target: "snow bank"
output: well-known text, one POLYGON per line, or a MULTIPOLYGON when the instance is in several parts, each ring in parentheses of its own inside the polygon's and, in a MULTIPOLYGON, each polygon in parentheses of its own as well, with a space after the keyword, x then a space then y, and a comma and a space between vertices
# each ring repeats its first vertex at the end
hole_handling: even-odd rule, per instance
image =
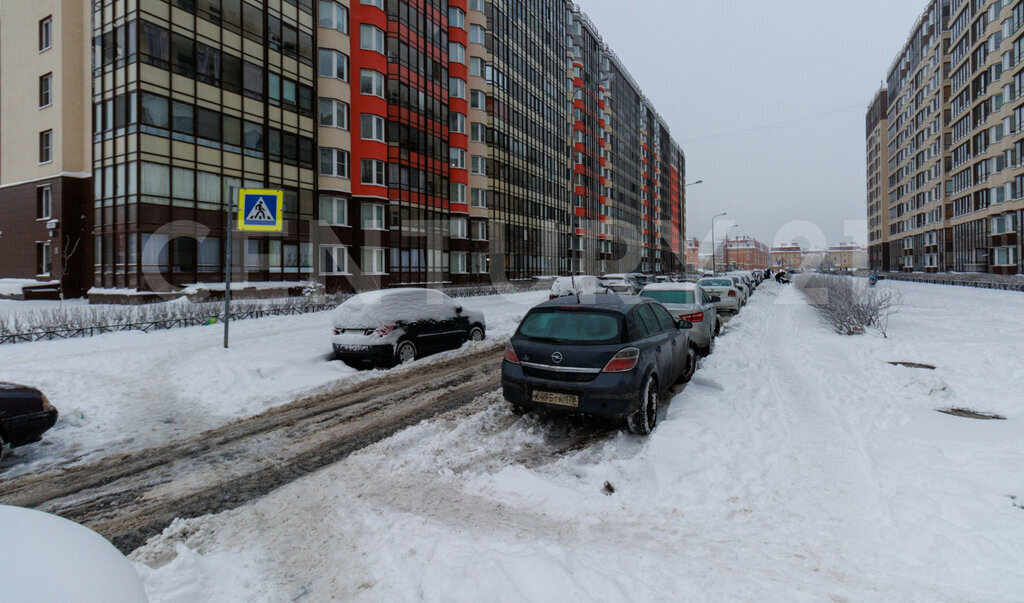
POLYGON ((701 600, 819 600, 1013 601, 1024 591, 1024 473, 1024 400, 1019 395, 1019 342, 1024 335, 1021 296, 900 284, 909 305, 891 321, 889 337, 841 337, 828 331, 794 289, 768 282, 732 322, 689 386, 672 400, 653 435, 644 440, 616 430, 577 445, 572 424, 513 417, 495 393, 477 410, 418 425, 244 507, 223 514, 179 522, 134 554, 152 600, 424 600, 428 601, 701 600), (1009 416, 1009 421, 973 421, 934 412, 947 404, 971 404, 1009 416), (936 372, 888 366, 889 359, 931 362, 936 372))
POLYGON ((40 281, 33 279, 0 278, 0 296, 22 296, 24 287, 45 286, 55 286, 61 283, 58 281, 40 281))

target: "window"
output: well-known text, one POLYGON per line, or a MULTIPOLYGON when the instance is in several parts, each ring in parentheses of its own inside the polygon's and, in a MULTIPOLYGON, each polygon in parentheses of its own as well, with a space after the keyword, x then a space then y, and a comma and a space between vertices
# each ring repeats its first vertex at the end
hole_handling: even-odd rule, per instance
POLYGON ((383 117, 371 114, 361 114, 361 139, 366 140, 373 140, 383 142, 385 141, 385 121, 383 117))
POLYGON ((348 262, 348 252, 347 247, 339 245, 321 245, 321 261, 320 272, 323 274, 348 274, 347 264, 348 262))
POLYGON ((319 75, 339 79, 343 81, 348 81, 349 59, 347 55, 330 49, 323 48, 319 48, 318 52, 319 58, 319 75))
POLYGON ((472 90, 470 94, 470 104, 472 108, 481 109, 486 109, 486 93, 481 90, 472 90))
POLYGON ((450 263, 450 272, 453 274, 463 274, 467 273, 467 252, 452 252, 450 263))
POLYGON ((39 108, 48 107, 52 102, 52 72, 39 77, 39 108))
POLYGON ((471 173, 481 175, 487 175, 486 164, 486 158, 482 156, 475 155, 471 157, 471 173))
POLYGON ((385 174, 386 170, 386 163, 380 160, 368 159, 361 159, 361 183, 369 185, 386 186, 385 174))
POLYGON ((449 95, 453 98, 459 98, 466 99, 466 81, 460 78, 454 77, 449 77, 449 95))
POLYGON ((454 7, 449 7, 449 27, 465 29, 465 12, 458 8, 454 7))
POLYGON ((468 238, 468 221, 464 218, 451 218, 450 225, 450 237, 453 238, 464 239, 468 238))
POLYGON ((52 215, 52 189, 50 185, 37 187, 37 219, 49 219, 52 215))
POLYGON ((464 114, 454 113, 450 113, 450 133, 457 134, 466 134, 466 117, 464 114))
POLYGON ((487 231, 487 222, 481 221, 477 221, 473 223, 472 232, 472 236, 473 240, 480 241, 484 241, 488 240, 487 231))
POLYGON ((483 12, 484 10, 484 0, 469 0, 469 9, 478 11, 483 12))
POLYGON ((450 149, 450 168, 466 169, 466 150, 452 147, 450 149))
POLYGON ((384 204, 364 203, 361 206, 361 226, 363 229, 378 230, 382 230, 386 229, 385 222, 385 208, 384 204))
POLYGON ((362 24, 360 27, 360 49, 369 50, 384 53, 385 41, 384 31, 372 25, 362 24))
POLYGON ((484 68, 485 64, 484 60, 480 57, 474 57, 476 56, 470 58, 469 69, 470 75, 479 77, 483 77, 484 73, 484 68))
POLYGON ((325 176, 332 176, 345 178, 349 178, 349 152, 341 149, 329 148, 320 148, 320 175, 325 176))
POLYGON ((384 9, 383 0, 360 0, 360 4, 370 6, 374 6, 383 10, 384 9))
POLYGON ((350 109, 349 104, 339 100, 326 98, 320 98, 319 103, 320 113, 319 124, 323 126, 330 126, 345 129, 349 129, 349 121, 350 109))
POLYGON ((488 189, 482 189, 474 188, 471 192, 471 205, 474 207, 486 208, 488 205, 488 189))
POLYGON ((176 101, 172 101, 172 106, 171 117, 172 129, 176 132, 183 134, 190 135, 194 134, 194 108, 191 104, 187 104, 176 101))
POLYGON ((347 199, 338 197, 322 196, 319 202, 319 221, 321 225, 342 226, 348 226, 348 206, 347 199))
POLYGON ((37 275, 42 276, 50 275, 51 269, 51 262, 52 258, 51 253, 51 242, 37 242, 37 275))
POLYGON ((474 274, 486 274, 488 273, 486 253, 473 253, 471 256, 471 269, 474 274))
POLYGON ((145 126, 153 126, 162 129, 167 129, 169 126, 169 115, 168 102, 166 98, 143 92, 140 96, 141 118, 141 123, 145 126))
POLYGON ((377 96, 383 98, 385 89, 385 77, 382 73, 372 70, 366 69, 362 69, 360 73, 360 92, 365 95, 377 96))
POLYGON ((348 33, 348 11, 347 7, 331 0, 320 0, 319 5, 319 25, 322 27, 335 29, 343 33, 348 33))
POLYGON ((363 273, 372 275, 376 274, 381 275, 386 273, 385 256, 385 250, 382 248, 372 248, 364 247, 361 251, 361 267, 363 273))
POLYGON ((466 48, 462 44, 455 42, 449 42, 449 59, 450 63, 460 63, 465 64, 466 60, 465 52, 466 48))
POLYGON ((39 28, 38 32, 39 36, 39 51, 42 52, 52 47, 52 17, 47 15, 47 17, 39 21, 39 28))
POLYGON ((486 124, 480 123, 471 123, 471 140, 474 142, 485 142, 486 134, 486 124))
POLYGON ((47 130, 39 133, 39 163, 49 163, 52 159, 52 130, 47 130))
POLYGON ((215 237, 207 237, 199 241, 198 246, 198 264, 197 271, 205 273, 217 272, 220 268, 220 239, 215 237))
POLYGON ((450 185, 450 203, 466 203, 466 184, 452 182, 450 185))
POLYGON ((471 43, 484 44, 485 42, 485 34, 484 29, 481 25, 477 24, 471 24, 469 30, 469 40, 471 43))

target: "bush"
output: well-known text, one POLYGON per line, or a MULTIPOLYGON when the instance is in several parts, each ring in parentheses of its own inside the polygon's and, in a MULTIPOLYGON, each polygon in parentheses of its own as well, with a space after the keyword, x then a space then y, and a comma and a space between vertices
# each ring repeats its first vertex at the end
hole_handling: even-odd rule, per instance
POLYGON ((818 274, 804 276, 796 282, 810 303, 836 332, 843 335, 863 334, 870 327, 875 328, 886 338, 889 318, 902 306, 902 298, 897 290, 872 288, 862 279, 818 274))

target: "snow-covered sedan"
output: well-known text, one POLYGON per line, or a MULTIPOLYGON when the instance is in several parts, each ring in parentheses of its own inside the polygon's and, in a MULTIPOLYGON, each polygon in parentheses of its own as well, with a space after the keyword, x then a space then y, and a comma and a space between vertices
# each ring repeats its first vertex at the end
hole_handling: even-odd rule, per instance
POLYGON ((720 324, 713 296, 704 291, 701 287, 693 283, 657 283, 646 286, 639 295, 659 301, 676 319, 692 325, 686 329, 692 343, 702 356, 709 356, 713 350, 716 338, 720 332, 720 324))
POLYGON ((588 275, 576 275, 569 277, 559 277, 553 282, 552 287, 549 293, 549 299, 554 299, 558 297, 572 296, 577 294, 582 295, 591 295, 609 293, 614 293, 611 289, 604 284, 601 280, 594 276, 588 275))
POLYGON ((732 279, 724 277, 707 277, 699 280, 697 284, 713 297, 718 299, 714 302, 719 312, 726 312, 737 313, 740 309, 742 305, 742 293, 732 279))
POLYGON ((334 357, 354 366, 403 364, 427 355, 459 347, 467 341, 482 341, 485 337, 486 323, 482 313, 466 309, 441 291, 415 288, 398 288, 361 293, 345 301, 333 313, 333 336, 332 341, 334 357))

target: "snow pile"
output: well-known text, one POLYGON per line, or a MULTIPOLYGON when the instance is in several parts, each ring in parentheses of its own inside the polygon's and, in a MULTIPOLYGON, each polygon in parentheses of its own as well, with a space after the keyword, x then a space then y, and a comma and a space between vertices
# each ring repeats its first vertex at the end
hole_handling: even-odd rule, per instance
POLYGON ((3 600, 12 603, 47 601, 74 601, 84 603, 146 603, 143 586, 134 568, 117 549, 98 534, 83 526, 51 514, 12 506, 0 505, 0 565, 4 573, 2 589, 3 600))
POLYGON ((58 281, 40 281, 33 279, 0 278, 0 297, 8 296, 10 297, 22 296, 24 287, 49 286, 56 286, 61 283, 58 281))
POLYGON ((908 306, 892 320, 888 340, 873 335, 845 338, 828 331, 794 289, 768 283, 729 327, 690 385, 672 400, 653 435, 644 440, 618 430, 577 441, 580 428, 562 422, 513 417, 496 393, 470 410, 416 426, 244 507, 218 515, 177 522, 160 537, 133 554, 152 600, 426 600, 430 601, 693 600, 1018 600, 1024 589, 1024 473, 1024 401, 1016 391, 1021 372, 1017 347, 1024 333, 1021 296, 901 284, 908 306), (1009 421, 975 421, 934 412, 947 404, 984 406, 1008 417, 1009 421), (888 360, 931 362, 936 372, 890 366, 888 360))

